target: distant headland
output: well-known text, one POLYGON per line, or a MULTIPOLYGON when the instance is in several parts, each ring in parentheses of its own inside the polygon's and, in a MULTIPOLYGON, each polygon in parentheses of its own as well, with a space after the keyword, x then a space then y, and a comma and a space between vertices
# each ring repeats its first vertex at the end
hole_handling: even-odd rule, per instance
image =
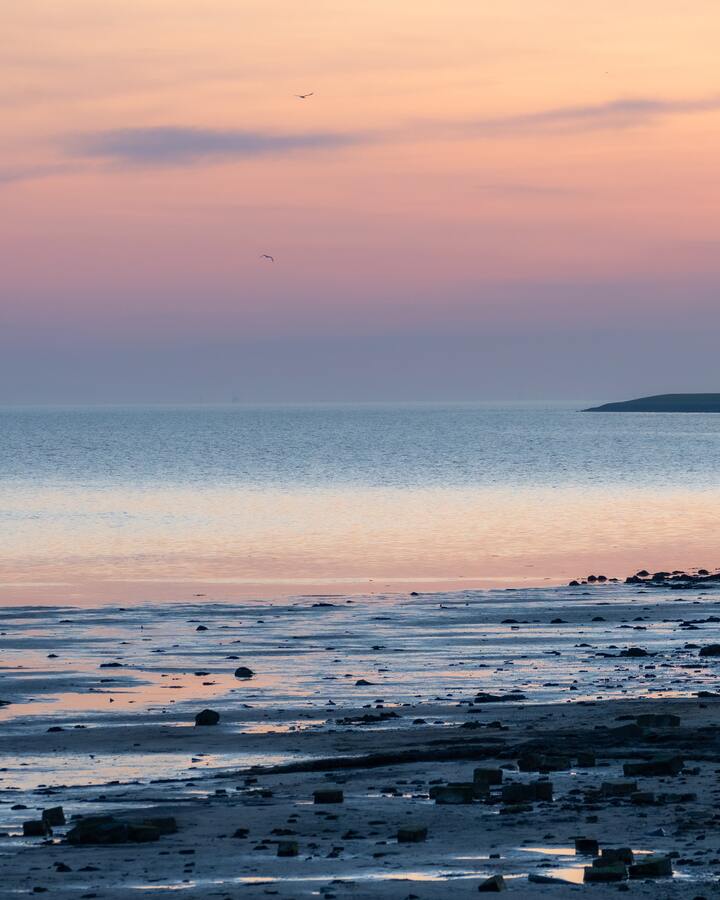
POLYGON ((694 394, 667 394, 650 396, 626 401, 609 403, 596 407, 592 407, 582 411, 588 412, 652 412, 675 413, 720 413, 720 393, 696 393, 694 394))

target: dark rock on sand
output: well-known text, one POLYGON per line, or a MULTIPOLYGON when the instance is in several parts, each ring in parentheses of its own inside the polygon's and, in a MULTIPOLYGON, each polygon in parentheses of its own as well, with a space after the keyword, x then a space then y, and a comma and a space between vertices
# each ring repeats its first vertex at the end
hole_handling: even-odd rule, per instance
POLYGON ((48 824, 42 820, 31 820, 23 822, 23 835, 27 837, 44 837, 47 835, 52 833, 52 830, 48 824))
POLYGON ((499 695, 483 692, 479 692, 474 698, 474 703, 505 702, 518 702, 526 699, 526 695, 519 692, 514 692, 504 695, 499 695))
POLYGON ((597 857, 599 854, 599 845, 597 840, 593 838, 577 837, 575 839, 575 853, 597 857))
POLYGON ((205 709, 195 715, 195 726, 211 726, 219 724, 220 717, 219 713, 210 709, 205 709))
POLYGON ((436 804, 443 805, 451 805, 470 804, 475 800, 476 787, 474 783, 461 783, 459 782, 433 787, 430 792, 430 797, 435 800, 436 804))
POLYGON ((242 679, 248 679, 254 676, 254 671, 247 667, 241 666, 236 669, 234 673, 234 677, 242 679))
POLYGON ((653 777, 671 777, 676 775, 684 768, 684 763, 683 759, 677 756, 660 758, 644 762, 639 762, 625 763, 623 767, 623 774, 627 777, 636 777, 640 776, 653 777))
POLYGON ((617 863, 610 865, 594 865, 584 868, 584 881, 587 883, 608 883, 625 881, 628 877, 628 871, 626 866, 621 863, 617 863))
POLYGON ((298 848, 298 842, 291 840, 283 840, 278 842, 277 857, 294 857, 298 856, 299 849, 298 848))
POLYGON ((498 785, 502 784, 503 778, 503 770, 499 768, 490 768, 480 767, 474 769, 473 776, 473 780, 475 784, 482 783, 489 785, 498 785))
POLYGON ((553 786, 551 782, 547 781, 536 781, 525 784, 523 783, 515 783, 505 784, 502 789, 501 797, 503 804, 517 804, 530 803, 538 801, 552 802, 553 798, 553 786))
POLYGON ((653 855, 642 858, 629 867, 629 875, 631 879, 646 878, 671 877, 673 873, 671 860, 669 856, 656 855, 653 855))
POLYGON ((481 883, 478 887, 478 892, 500 892, 506 890, 506 884, 503 877, 500 875, 493 875, 481 883))
POLYGON ((397 836, 398 843, 413 843, 424 842, 427 838, 428 830, 426 826, 402 826, 398 829, 397 836))
POLYGON ((716 656, 720 656, 720 644, 712 644, 704 647, 699 651, 699 656, 704 657, 716 656))
POLYGON ((68 843, 76 845, 99 844, 117 844, 129 842, 140 843, 152 842, 158 840, 162 833, 170 833, 170 819, 162 820, 165 824, 161 827, 152 823, 152 819, 139 822, 124 822, 113 817, 100 815, 81 818, 68 833, 66 837, 68 843))
POLYGON ((679 727, 681 723, 680 717, 672 714, 643 714, 636 717, 637 724, 642 727, 664 728, 679 727))
POLYGON ((344 802, 344 794, 342 790, 332 789, 322 789, 313 792, 313 802, 316 804, 336 804, 344 802))
POLYGON ((616 782, 603 782, 601 785, 601 792, 604 797, 609 798, 617 798, 628 797, 637 791, 637 782, 633 781, 618 781, 616 782))
POLYGON ((42 810, 42 821, 51 827, 65 825, 66 821, 63 808, 60 806, 51 808, 42 810))

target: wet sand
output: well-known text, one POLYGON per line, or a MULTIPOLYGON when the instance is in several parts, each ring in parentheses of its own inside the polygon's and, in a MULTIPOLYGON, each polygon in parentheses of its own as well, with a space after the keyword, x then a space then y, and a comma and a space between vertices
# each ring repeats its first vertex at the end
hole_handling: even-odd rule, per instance
POLYGON ((183 897, 447 897, 449 892, 473 897, 483 880, 498 873, 516 897, 589 891, 595 896, 615 895, 619 885, 581 885, 583 869, 593 858, 575 854, 575 837, 596 838, 603 847, 673 855, 674 878, 620 882, 635 896, 692 897, 714 893, 720 865, 716 812, 720 741, 717 730, 719 657, 700 655, 701 648, 720 641, 720 591, 712 584, 680 590, 643 585, 581 586, 570 588, 417 596, 299 598, 280 606, 178 604, 159 607, 6 608, 0 616, 2 728, 0 735, 0 862, 4 878, 0 896, 18 896, 44 887, 52 897, 158 897, 179 891, 183 897), (172 815, 179 829, 150 843, 73 846, 64 841, 75 817, 107 813, 131 821, 172 815), (471 783, 475 767, 502 767, 504 784, 552 781, 553 801, 502 802, 502 786, 492 786, 468 803, 447 806, 432 799, 433 790, 449 782, 471 783), (634 776, 636 797, 603 795, 601 784, 623 781, 623 764, 679 756, 682 768, 670 774, 634 776), (61 805, 69 822, 44 838, 22 836, 22 823, 61 805), (518 761, 533 753, 555 758, 551 772, 518 771, 518 761), (426 841, 398 844, 399 826, 427 826, 426 841), (195 714, 206 707, 220 712, 219 725, 195 727, 195 714), (343 803, 314 804, 314 790, 343 790, 343 803), (297 856, 278 858, 279 841, 297 842, 297 856), (637 715, 679 716, 640 727, 637 715), (547 875, 570 883, 546 884, 528 880, 547 875), (253 678, 234 678, 238 666, 251 667, 253 678), (594 752, 596 766, 578 757, 594 752))

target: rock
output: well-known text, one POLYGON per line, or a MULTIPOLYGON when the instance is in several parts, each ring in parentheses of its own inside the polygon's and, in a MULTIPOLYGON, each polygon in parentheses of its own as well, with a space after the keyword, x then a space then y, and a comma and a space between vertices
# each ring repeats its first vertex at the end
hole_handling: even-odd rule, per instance
POLYGON ((584 882, 589 883, 604 883, 619 882, 627 880, 628 876, 628 871, 626 866, 620 862, 615 864, 597 867, 595 865, 584 868, 584 882))
POLYGON ((208 630, 207 626, 202 625, 198 625, 196 629, 196 632, 203 632, 208 630))
POLYGON ((503 876, 494 874, 478 885, 478 891, 483 892, 500 892, 507 889, 503 876))
POLYGON ((81 817, 67 834, 66 839, 72 845, 103 844, 117 844, 129 842, 142 843, 157 841, 162 833, 168 833, 170 819, 156 820, 149 819, 139 823, 124 822, 107 815, 81 817), (161 827, 158 822, 166 823, 161 827))
POLYGON ((50 808, 42 810, 42 821, 49 826, 61 826, 66 824, 66 821, 63 808, 59 806, 57 807, 50 808))
POLYGON ((604 797, 609 798, 615 798, 628 797, 637 791, 637 782, 633 781, 619 781, 617 782, 603 782, 601 785, 601 792, 604 797))
POLYGON ((125 843, 128 839, 127 825, 109 816, 98 815, 83 817, 71 828, 66 837, 67 842, 75 845, 84 844, 102 844, 125 843))
POLYGON ((241 679, 248 679, 253 677, 255 673, 250 668, 243 666, 236 668, 234 673, 234 677, 241 679))
POLYGON ((647 878, 670 877, 673 875, 672 864, 670 857, 661 855, 651 855, 642 858, 629 867, 629 875, 631 879, 642 878, 647 878))
POLYGON ((518 702, 526 699, 526 695, 519 692, 514 692, 504 695, 497 695, 484 692, 479 692, 474 699, 475 704, 493 702, 518 702))
POLYGON ((545 774, 551 772, 569 770, 572 765, 572 761, 570 757, 559 755, 546 755, 535 753, 531 753, 522 755, 518 760, 518 767, 521 772, 537 772, 545 774))
POLYGON ((576 854, 590 855, 596 858, 599 854, 599 847, 598 842, 595 838, 575 837, 575 850, 576 854))
POLYGON ((157 829, 162 835, 172 834, 176 833, 178 830, 176 819, 171 816, 167 816, 163 817, 156 817, 145 819, 143 820, 142 824, 146 826, 151 826, 157 829))
POLYGON ((671 714, 644 714, 636 717, 637 724, 642 727, 667 728, 680 726, 681 720, 679 716, 671 714))
POLYGON ((489 785, 500 785, 503 780, 503 770, 499 768, 490 768, 480 767, 474 769, 473 776, 473 780, 475 784, 482 783, 489 785))
POLYGON ((397 834, 398 843, 413 843, 424 842, 427 838, 428 830, 426 826, 406 826, 408 825, 399 827, 397 834))
POLYGON ((23 822, 23 835, 27 837, 44 837, 53 832, 49 825, 42 820, 30 820, 23 822))
POLYGON ((720 644, 712 644, 704 647, 699 651, 699 656, 704 657, 709 657, 720 656, 720 644))
POLYGON ((313 792, 313 800, 315 804, 335 804, 344 802, 344 795, 342 790, 332 789, 322 789, 313 792))
POLYGON ((645 762, 631 762, 623 764, 623 774, 627 777, 636 777, 640 776, 651 777, 665 777, 677 775, 684 768, 684 763, 683 759, 677 756, 671 757, 659 758, 645 762))
POLYGON ((656 801, 655 794, 650 791, 638 791, 631 794, 630 801, 635 805, 653 805, 656 801))
POLYGON ((594 860, 593 865, 598 866, 619 863, 629 865, 634 862, 634 855, 632 849, 627 847, 619 848, 604 848, 599 859, 594 860))
POLYGON ((577 755, 577 766, 581 768, 590 768, 596 766, 596 754, 590 751, 580 751, 577 755))
POLYGON ((293 840, 283 840, 278 842, 277 855, 279 857, 294 857, 298 856, 298 842, 293 840))
POLYGON ((610 729, 607 732, 608 736, 618 740, 638 740, 644 738, 644 732, 642 728, 635 723, 630 723, 610 729))
POLYGON ((551 782, 547 781, 536 781, 528 783, 507 783, 503 785, 501 796, 502 802, 506 804, 515 804, 530 803, 538 801, 552 802, 553 798, 553 786, 551 782))
POLYGON ((430 796, 438 805, 455 805, 472 803, 475 798, 476 785, 473 783, 448 783, 450 784, 435 787, 431 789, 430 796))
POLYGON ((632 647, 621 651, 619 655, 622 657, 633 658, 641 658, 650 656, 649 652, 643 648, 637 647, 632 647))
POLYGON ((160 829, 152 825, 143 823, 139 824, 131 824, 127 824, 127 840, 136 843, 145 843, 158 841, 161 833, 160 829))
POLYGON ((220 719, 219 713, 210 709, 205 709, 195 715, 195 726, 210 726, 217 725, 220 719))

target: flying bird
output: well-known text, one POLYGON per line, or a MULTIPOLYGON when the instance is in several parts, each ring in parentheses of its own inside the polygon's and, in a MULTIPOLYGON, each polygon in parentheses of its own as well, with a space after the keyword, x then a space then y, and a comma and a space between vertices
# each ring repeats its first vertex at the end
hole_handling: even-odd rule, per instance
POLYGON ((314 92, 308 92, 310 93, 300 94, 296 94, 295 96, 300 99, 305 99, 314 95, 314 92))
POLYGON ((275 263, 275 258, 271 255, 262 253, 260 256, 261 259, 265 259, 269 261, 275 263))

